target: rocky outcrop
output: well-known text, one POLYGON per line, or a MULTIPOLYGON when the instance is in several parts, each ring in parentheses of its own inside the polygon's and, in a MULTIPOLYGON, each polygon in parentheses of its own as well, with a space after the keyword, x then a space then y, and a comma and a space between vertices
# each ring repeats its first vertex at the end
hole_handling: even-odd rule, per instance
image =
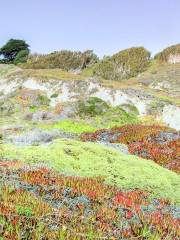
POLYGON ((33 79, 28 79, 23 83, 23 87, 34 89, 38 89, 43 91, 47 93, 48 97, 51 97, 55 93, 57 94, 56 98, 51 98, 51 102, 50 105, 54 107, 58 102, 75 101, 81 98, 93 97, 97 97, 105 101, 111 105, 116 106, 124 104, 130 104, 135 106, 138 110, 141 116, 147 113, 147 105, 152 101, 153 97, 147 94, 142 91, 133 89, 113 89, 101 86, 101 84, 97 82, 90 79, 86 81, 72 81, 70 82, 60 81, 52 83, 38 83, 33 79))
POLYGON ((64 138, 68 139, 68 138, 72 139, 76 137, 76 135, 71 133, 67 133, 59 130, 57 129, 53 129, 49 131, 42 130, 38 129, 32 129, 32 130, 26 133, 24 133, 20 135, 14 136, 16 135, 12 135, 8 137, 4 136, 4 141, 7 142, 12 142, 13 144, 20 145, 33 145, 46 144, 50 143, 55 139, 60 138, 64 138))
MULTIPOLYGON (((126 104, 131 105, 136 107, 140 115, 145 115, 150 114, 149 111, 153 102, 156 101, 155 97, 147 93, 143 90, 130 88, 123 89, 113 89, 109 87, 105 87, 99 82, 95 79, 91 78, 84 80, 71 80, 73 81, 53 80, 53 79, 47 82, 40 82, 35 78, 21 79, 16 78, 10 81, 9 80, 1 79, 0 84, 0 91, 2 94, 0 95, 1 101, 5 102, 2 98, 7 99, 9 95, 18 92, 27 94, 28 89, 28 96, 33 99, 34 93, 42 93, 48 100, 48 106, 55 108, 59 103, 63 103, 67 102, 74 103, 78 100, 83 99, 87 99, 90 97, 97 97, 105 101, 112 106, 117 106, 126 104)), ((155 115, 161 115, 158 117, 162 118, 163 122, 169 126, 178 130, 180 129, 180 108, 169 104, 170 103, 164 102, 163 110, 159 111, 155 108, 155 115)), ((170 85, 165 82, 162 84, 156 85, 155 89, 157 90, 166 88, 169 92, 170 85)), ((40 117, 34 114, 33 118, 37 119, 40 117)), ((40 118, 44 119, 44 115, 41 114, 40 118)), ((70 114, 65 112, 62 116, 70 114)), ((38 104, 32 104, 36 106, 38 104)), ((158 106, 159 102, 156 105, 158 106)))
POLYGON ((175 55, 171 54, 168 59, 168 63, 173 64, 180 63, 180 53, 179 55, 175 55))
POLYGON ((180 130, 180 108, 176 106, 170 105, 168 105, 164 107, 162 115, 163 122, 170 127, 176 129, 176 130, 180 130))

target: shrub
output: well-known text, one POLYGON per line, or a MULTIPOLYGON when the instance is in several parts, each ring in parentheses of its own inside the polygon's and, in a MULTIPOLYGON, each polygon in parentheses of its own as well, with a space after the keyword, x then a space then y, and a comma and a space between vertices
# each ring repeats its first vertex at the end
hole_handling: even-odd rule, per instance
POLYGON ((49 103, 50 101, 48 97, 44 95, 39 95, 37 99, 37 101, 38 101, 40 105, 49 105, 49 103))
POLYGON ((27 217, 31 217, 32 215, 32 209, 29 207, 20 206, 16 206, 16 210, 19 215, 23 215, 27 217))
POLYGON ((175 44, 177 45, 173 45, 165 49, 161 52, 156 55, 155 56, 154 58, 159 61, 162 62, 167 62, 169 61, 169 57, 172 55, 180 55, 180 44, 175 44))
POLYGON ((21 50, 16 56, 14 60, 14 64, 23 63, 25 63, 26 62, 28 58, 29 52, 28 50, 21 50))
POLYGON ((95 69, 95 74, 105 79, 114 80, 118 80, 125 79, 136 76, 140 73, 146 70, 150 62, 150 52, 148 51, 143 47, 133 47, 119 52, 111 57, 103 59, 99 64, 98 63, 95 69))
POLYGON ((40 54, 31 55, 28 60, 27 64, 23 65, 26 68, 42 69, 49 68, 51 69, 58 68, 65 70, 83 69, 92 64, 98 61, 98 59, 96 55, 90 50, 88 50, 84 52, 79 52, 63 50, 58 52, 54 52, 46 55, 38 55, 40 54))
POLYGON ((92 117, 98 115, 100 115, 109 109, 109 105, 106 102, 99 98, 95 97, 90 97, 88 100, 84 101, 80 100, 78 103, 77 112, 77 114, 83 117, 87 116, 91 116, 92 117))
MULTIPOLYGON (((22 51, 27 51, 26 53, 28 52, 29 54, 29 46, 24 40, 14 39, 10 39, 0 50, 0 55, 4 55, 3 56, 5 60, 6 61, 12 63, 10 62, 14 63, 13 62, 16 58, 18 54, 22 51)), ((21 55, 22 57, 22 52, 21 55)))
POLYGON ((52 98, 57 98, 58 97, 58 93, 55 93, 50 96, 52 98))
POLYGON ((106 112, 101 115, 95 117, 95 123, 98 128, 111 128, 117 126, 121 126, 125 124, 134 124, 139 122, 138 117, 138 110, 134 107, 130 105, 129 106, 125 105, 123 106, 118 106, 109 108, 106 112))

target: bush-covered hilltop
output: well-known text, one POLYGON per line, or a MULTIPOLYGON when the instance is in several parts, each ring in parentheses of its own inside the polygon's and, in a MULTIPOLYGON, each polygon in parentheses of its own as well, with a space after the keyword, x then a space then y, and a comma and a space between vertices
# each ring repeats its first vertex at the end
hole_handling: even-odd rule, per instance
POLYGON ((104 79, 108 79, 115 80, 128 78, 136 76, 137 74, 142 72, 146 70, 149 64, 150 60, 150 52, 143 47, 134 47, 121 51, 113 56, 103 60, 96 66, 95 71, 96 74, 104 78, 104 79))
POLYGON ((27 62, 25 66, 27 68, 33 68, 37 69, 50 68, 59 68, 65 70, 83 69, 90 65, 94 64, 98 61, 98 57, 94 54, 92 50, 88 50, 83 52, 62 50, 63 51, 59 51, 44 55, 37 54, 31 55, 29 57, 27 62))
POLYGON ((133 47, 128 49, 121 51, 117 53, 111 57, 105 58, 101 61, 99 61, 98 57, 94 54, 92 50, 88 50, 84 52, 69 51, 65 50, 52 53, 45 55, 33 54, 35 55, 30 55, 27 62, 24 66, 26 68, 42 69, 45 68, 58 68, 69 71, 70 70, 82 70, 86 68, 91 67, 94 75, 99 76, 105 79, 116 80, 127 79, 131 77, 137 76, 137 74, 142 72, 146 70, 150 62, 150 52, 142 47, 133 47))
POLYGON ((173 63, 180 62, 180 44, 175 44, 177 45, 173 45, 169 47, 168 47, 161 52, 156 55, 155 58, 156 59, 162 62, 168 62, 173 63))
MULTIPOLYGON (((14 39, 10 39, 5 45, 0 48, 0 63, 14 64, 26 69, 59 69, 67 71, 76 71, 76 73, 83 72, 84 75, 89 76, 96 76, 106 80, 111 80, 120 81, 124 79, 129 79, 135 77, 139 74, 144 72, 149 69, 153 60, 149 51, 141 46, 137 47, 133 47, 120 51, 111 56, 105 56, 101 61, 97 56, 92 50, 87 50, 83 52, 79 51, 75 51, 63 50, 57 51, 47 54, 31 54, 29 46, 24 40, 14 39)), ((165 49, 161 52, 155 55, 154 59, 159 63, 167 63, 171 64, 180 63, 180 44, 176 44, 169 47, 165 49)))

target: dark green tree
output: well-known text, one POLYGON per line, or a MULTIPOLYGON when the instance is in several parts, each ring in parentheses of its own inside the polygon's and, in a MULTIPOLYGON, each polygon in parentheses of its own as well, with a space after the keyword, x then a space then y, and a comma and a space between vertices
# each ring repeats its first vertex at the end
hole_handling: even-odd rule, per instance
POLYGON ((13 62, 15 63, 13 64, 23 63, 27 62, 28 57, 29 53, 29 50, 22 50, 19 52, 18 53, 15 58, 13 62))
POLYGON ((24 50, 28 51, 29 54, 29 45, 23 40, 14 39, 10 39, 0 50, 0 55, 3 55, 5 61, 9 63, 13 63, 13 62, 20 51, 24 50))

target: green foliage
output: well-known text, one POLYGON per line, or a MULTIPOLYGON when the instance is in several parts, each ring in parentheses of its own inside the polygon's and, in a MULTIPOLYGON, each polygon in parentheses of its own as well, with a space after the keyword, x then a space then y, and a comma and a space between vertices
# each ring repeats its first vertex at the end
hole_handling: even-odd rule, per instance
MULTIPOLYGON (((16 59, 16 57, 20 51, 21 52, 22 50, 26 50, 29 54, 29 46, 24 40, 10 39, 0 50, 0 55, 3 55, 4 59, 8 62, 12 62, 11 63, 16 59)), ((22 53, 20 54, 21 56, 19 57, 22 57, 22 53)))
POLYGON ((128 79, 128 78, 137 76, 140 73, 144 71, 148 68, 150 61, 150 52, 148 51, 143 47, 133 47, 119 52, 111 57, 105 58, 98 64, 96 65, 95 70, 95 74, 105 79, 110 80, 115 80, 128 79))
POLYGON ((83 70, 81 75, 85 77, 93 77, 94 73, 94 68, 96 65, 96 63, 91 66, 89 66, 84 69, 83 70))
POLYGON ((127 106, 132 110, 128 112, 124 110, 121 106, 116 106, 118 107, 111 108, 101 116, 96 116, 95 119, 95 125, 99 128, 111 128, 117 126, 121 126, 127 124, 135 124, 139 122, 138 117, 138 112, 136 108, 132 106, 127 106))
POLYGON ((48 97, 44 95, 39 95, 37 99, 37 100, 41 106, 42 105, 48 106, 50 101, 48 97))
POLYGON ((38 109, 38 107, 34 105, 32 105, 29 107, 29 111, 33 113, 37 111, 38 109))
POLYGON ((109 183, 125 189, 129 189, 140 188, 151 192, 158 196, 175 201, 180 202, 180 195, 179 191, 180 183, 180 179, 178 175, 158 165, 152 161, 148 161, 132 155, 126 155, 115 150, 95 143, 83 143, 79 141, 69 140, 56 140, 53 144, 46 146, 35 146, 21 147, 10 145, 1 145, 0 152, 1 159, 23 161, 32 164, 42 162, 47 163, 48 165, 61 172, 70 175, 75 175, 87 177, 95 177, 100 176, 104 178, 106 183, 109 183))
POLYGON ((161 62, 168 62, 170 56, 173 55, 180 55, 180 44, 175 44, 177 45, 173 45, 169 47, 168 47, 161 52, 156 55, 155 54, 155 59, 156 59, 161 62))
POLYGON ((92 50, 88 50, 84 52, 77 52, 73 51, 61 50, 63 51, 55 52, 45 55, 41 55, 35 54, 37 55, 31 55, 28 60, 27 64, 24 65, 25 68, 30 68, 39 69, 48 68, 52 69, 55 68, 59 68, 64 70, 68 70, 83 69, 97 62, 98 60, 97 56, 94 54, 92 50))
POLYGON ((55 93, 50 96, 52 98, 57 98, 58 97, 58 93, 55 93))
POLYGON ((149 106, 149 110, 150 114, 157 114, 157 112, 161 112, 166 105, 172 104, 172 100, 171 102, 168 98, 161 99, 159 96, 159 98, 155 98, 154 101, 153 99, 149 106))
POLYGON ((110 80, 117 80, 119 77, 119 75, 117 71, 116 66, 113 62, 112 59, 107 59, 109 60, 103 60, 97 64, 94 70, 94 74, 103 78, 103 79, 110 80))
POLYGON ((32 214, 32 209, 29 207, 20 206, 16 206, 16 210, 19 215, 23 215, 27 217, 32 217, 33 213, 32 214))
POLYGON ((83 141, 97 141, 101 140, 106 135, 106 141, 110 142, 112 141, 115 143, 122 143, 128 145, 129 152, 144 158, 153 160, 160 165, 178 173, 180 173, 179 156, 179 151, 180 139, 178 139, 178 133, 169 128, 157 125, 151 125, 134 124, 130 125, 126 125, 119 127, 115 127, 111 129, 101 129, 93 133, 85 133, 80 136, 83 141), (175 136, 169 139, 169 133, 175 136))
POLYGON ((110 107, 109 106, 106 102, 99 98, 95 97, 90 97, 89 99, 84 101, 82 100, 79 101, 77 109, 77 114, 81 116, 82 117, 89 116, 93 117, 92 116, 100 115, 107 111, 110 107))
POLYGON ((27 61, 29 53, 29 50, 22 50, 19 52, 18 53, 15 58, 14 60, 14 64, 25 63, 27 61))
POLYGON ((41 128, 46 129, 60 129, 66 132, 75 133, 80 134, 78 133, 88 132, 92 132, 96 130, 98 130, 97 129, 89 124, 88 124, 83 121, 63 120, 53 124, 49 125, 45 124, 41 124, 37 125, 41 128))
POLYGON ((9 74, 10 74, 16 70, 16 67, 12 64, 4 64, 0 66, 0 77, 4 77, 8 75, 9 74))

